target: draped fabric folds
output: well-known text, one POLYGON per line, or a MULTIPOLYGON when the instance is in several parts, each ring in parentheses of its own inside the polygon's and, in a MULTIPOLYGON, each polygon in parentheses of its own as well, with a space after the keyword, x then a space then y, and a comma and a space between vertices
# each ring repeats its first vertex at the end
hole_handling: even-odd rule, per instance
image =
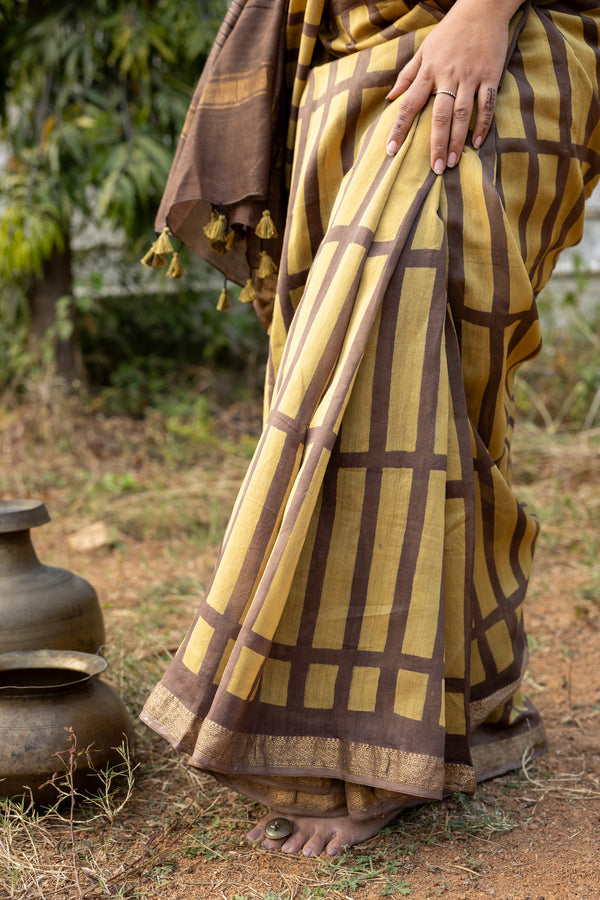
MULTIPOLYGON (((458 166, 437 178, 429 167, 430 103, 424 109, 396 157, 386 157, 384 145, 398 105, 384 100, 399 70, 452 4, 439 2, 291 0, 270 31, 285 27, 286 78, 271 79, 262 96, 263 109, 286 111, 290 170, 287 183, 287 217, 271 328, 264 429, 228 525, 213 579, 188 634, 141 717, 200 767, 277 809, 363 817, 458 790, 473 790, 476 780, 506 771, 544 746, 543 726, 520 686, 527 655, 523 605, 539 525, 512 490, 510 465, 514 370, 541 348, 535 297, 551 272, 559 252, 581 236, 584 203, 599 175, 598 36, 600 8, 590 3, 525 3, 512 21, 510 49, 492 129, 480 152, 467 145, 458 166)), ((217 197, 218 180, 193 200, 175 164, 161 212, 176 235, 187 240, 202 207, 223 201, 233 221, 249 230, 269 193, 217 197)), ((212 61, 211 101, 224 116, 233 74, 220 76, 212 61)), ((231 33, 252 42, 252 3, 239 6, 231 33)), ((281 72, 281 46, 273 42, 273 73, 281 72)), ((201 112, 207 96, 205 86, 192 105, 201 112)), ((272 160, 270 133, 264 153, 272 160)))

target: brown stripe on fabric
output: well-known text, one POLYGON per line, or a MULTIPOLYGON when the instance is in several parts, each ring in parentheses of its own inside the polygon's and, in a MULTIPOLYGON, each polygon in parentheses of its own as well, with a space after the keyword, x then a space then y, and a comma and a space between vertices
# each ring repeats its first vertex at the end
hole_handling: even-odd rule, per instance
MULTIPOLYGON (((475 468, 478 474, 480 486, 482 527, 488 575, 493 588, 497 603, 495 610, 485 617, 486 627, 502 618, 506 620, 511 631, 515 629, 517 624, 515 601, 524 595, 526 583, 518 559, 518 547, 515 554, 513 544, 519 532, 524 534, 526 526, 525 512, 514 500, 517 513, 517 525, 511 539, 510 558, 515 560, 517 568, 513 573, 519 587, 507 597, 502 589, 496 566, 495 535, 495 487, 492 475, 494 464, 480 442, 479 436, 475 434, 475 441, 481 453, 475 461, 475 468)), ((483 623, 477 614, 478 624, 483 623)))
MULTIPOLYGON (((236 583, 227 602, 233 602, 239 616, 242 612, 246 602, 241 598, 237 601, 237 592, 241 586, 242 596, 249 586, 254 584, 264 562, 265 538, 277 528, 281 506, 287 493, 291 477, 296 465, 296 449, 300 442, 295 434, 287 434, 285 440, 285 445, 288 451, 282 453, 277 462, 271 485, 264 502, 255 528, 249 541, 236 583)), ((232 516, 232 524, 223 543, 217 564, 228 548, 242 504, 238 503, 236 510, 232 516)), ((245 496, 251 481, 246 481, 240 498, 245 496)), ((216 570, 208 589, 209 596, 217 575, 216 570)))
MULTIPOLYGON (((382 474, 380 468, 374 469, 368 465, 366 471, 365 494, 360 525, 358 545, 354 567, 354 575, 350 601, 351 614, 346 617, 344 644, 355 659, 353 652, 358 650, 363 621, 363 617, 368 595, 368 590, 377 526, 377 512, 380 498, 382 474)), ((378 690, 378 703, 382 691, 378 690)), ((386 434, 383 428, 379 434, 386 434)), ((374 432, 371 427, 371 437, 374 432)), ((376 389, 374 384, 374 394, 376 389)))
MULTIPOLYGON (((522 546, 527 534, 528 519, 527 515, 520 504, 517 504, 517 522, 512 537, 509 555, 510 562, 514 577, 520 589, 511 596, 511 603, 512 605, 518 597, 519 604, 524 600, 530 573, 524 572, 520 562, 520 553, 522 546)), ((539 533, 539 523, 537 523, 536 531, 532 541, 531 551, 528 551, 532 556, 539 533)), ((517 624, 522 629, 522 618, 517 624)))
MULTIPOLYGON (((513 54, 509 68, 514 74, 520 101, 519 106, 519 111, 523 124, 524 133, 527 137, 522 142, 524 150, 526 148, 528 169, 526 194, 517 226, 521 255, 523 259, 527 259, 527 228, 536 200, 539 184, 539 162, 537 153, 531 153, 531 140, 537 140, 537 125, 534 114, 534 92, 532 86, 526 77, 521 51, 517 45, 513 54)), ((504 148, 499 140, 497 144, 498 160, 498 174, 497 183, 500 196, 504 200, 502 185, 502 154, 504 148)), ((510 145, 512 149, 517 142, 511 140, 510 145)))
POLYGON ((243 8, 243 4, 240 3, 239 0, 232 0, 232 1, 228 8, 221 26, 216 36, 214 43, 218 46, 222 46, 229 33, 230 33, 236 22, 243 8))
POLYGON ((485 681, 471 688, 472 698, 478 698, 512 680, 519 674, 524 646, 524 634, 520 645, 516 638, 519 631, 519 626, 516 611, 525 589, 516 591, 516 596, 505 597, 498 577, 494 544, 495 525, 494 506, 494 489, 491 473, 491 461, 484 462, 480 438, 475 434, 476 441, 482 453, 475 462, 475 467, 479 477, 481 489, 483 544, 488 576, 496 602, 495 608, 483 618, 479 604, 473 604, 473 636, 477 641, 480 655, 486 674, 485 681), (486 632, 495 622, 504 622, 513 640, 513 649, 512 662, 499 672, 496 662, 488 642, 486 632))
MULTIPOLYGON (((514 352, 521 342, 529 333, 533 325, 537 322, 539 318, 536 305, 533 301, 533 291, 532 293, 532 302, 530 308, 515 315, 516 325, 512 332, 507 345, 507 360, 509 360, 514 352)), ((529 353, 519 357, 517 365, 536 356, 539 352, 541 348, 541 337, 539 341, 532 349, 529 353)), ((515 368, 514 364, 509 364, 507 368, 507 374, 515 368)), ((507 317, 507 325, 511 318, 507 317)))
MULTIPOLYGON (((383 651, 366 649, 350 648, 348 652, 351 657, 350 664, 345 660, 339 661, 339 650, 335 649, 311 646, 310 642, 303 646, 303 652, 310 653, 311 661, 321 664, 330 664, 334 661, 342 666, 349 665, 350 669, 354 665, 370 667, 382 667, 382 676, 387 671, 391 671, 394 679, 396 678, 400 657, 394 656, 391 666, 383 666, 383 651)), ((299 651, 297 647, 274 642, 269 655, 275 659, 285 661, 294 661, 295 654, 299 651)), ((413 656, 410 661, 411 670, 417 673, 430 674, 430 658, 413 656)), ((307 635, 313 634, 307 627, 307 635)), ((359 715, 367 714, 361 711, 359 715)))
MULTIPOLYGON (((344 638, 344 645, 354 650, 358 648, 363 621, 363 615, 366 604, 377 524, 377 513, 381 488, 382 459, 385 454, 385 438, 389 413, 390 383, 388 374, 391 370, 393 351, 393 336, 396 328, 381 327, 386 320, 387 299, 391 294, 399 299, 401 292, 400 285, 396 284, 399 280, 394 273, 381 305, 381 315, 375 352, 371 415, 369 426, 369 449, 362 464, 366 467, 365 500, 363 504, 350 605, 354 612, 352 616, 347 616, 344 638)), ((332 465, 353 467, 357 464, 349 459, 353 454, 341 453, 339 440, 332 458, 332 465)))
POLYGON ((504 324, 509 311, 511 294, 510 263, 508 244, 502 207, 496 190, 489 182, 483 181, 483 192, 491 226, 492 253, 501 260, 493 269, 493 291, 492 308, 488 318, 489 368, 486 386, 481 395, 481 411, 479 419, 475 424, 484 444, 489 447, 492 441, 498 404, 502 402, 505 371, 504 324))
POLYGON ((444 12, 447 12, 453 4, 454 0, 434 0, 434 3, 431 3, 431 0, 420 0, 417 5, 424 11, 439 20, 442 19, 444 12))
MULTIPOLYGON (((344 301, 337 321, 321 351, 321 355, 307 384, 296 414, 297 428, 306 427, 315 410, 317 404, 329 382, 339 353, 339 349, 353 309, 355 296, 360 280, 366 257, 364 255, 360 266, 354 277, 349 291, 344 301)), ((303 355, 305 336, 294 336, 295 351, 294 356, 289 360, 292 350, 292 341, 288 339, 281 364, 280 373, 276 382, 271 415, 276 414, 278 403, 285 399, 286 390, 297 376, 297 368, 303 355)), ((332 261, 341 262, 346 248, 340 244, 334 253, 332 261)), ((317 303, 326 302, 326 292, 333 286, 329 284, 319 291, 317 303)), ((310 332, 313 323, 308 321, 306 331, 310 332)), ((298 320, 292 322, 292 333, 294 326, 298 320)))
MULTIPOLYGON (((596 56, 596 89, 600 81, 600 31, 597 21, 590 17, 582 15, 581 20, 583 27, 583 32, 585 41, 588 47, 593 48, 596 56)), ((595 109, 596 114, 594 118, 595 122, 598 122, 598 108, 599 106, 597 94, 594 94, 592 108, 595 109)), ((595 1, 586 8, 590 9, 597 8, 598 5, 595 1)), ((586 125, 586 138, 588 134, 588 130, 586 125)))
POLYGON ((323 596, 323 574, 326 568, 336 509, 337 480, 326 475, 323 485, 319 521, 310 562, 306 590, 306 599, 304 603, 296 645, 289 653, 294 656, 295 681, 290 687, 288 704, 291 708, 302 709, 304 705, 303 697, 307 672, 310 664, 316 661, 325 663, 331 661, 331 655, 325 652, 319 660, 314 655, 313 638, 323 596), (312 648, 303 658, 297 654, 297 646, 305 648, 312 648), (317 572, 321 577, 315 579, 313 573, 317 572))
MULTIPOLYGON (((285 435, 285 449, 294 451, 286 454, 282 453, 277 463, 274 473, 273 483, 276 487, 281 484, 288 484, 291 473, 295 465, 295 450, 303 443, 304 435, 288 417, 278 414, 274 419, 275 424, 264 428, 257 446, 257 451, 262 449, 268 443, 272 428, 285 435)), ((256 452, 248 469, 235 506, 227 527, 217 560, 217 565, 228 543, 229 537, 237 521, 242 500, 246 495, 250 484, 261 464, 258 452, 256 452)))
POLYGON ((358 57, 354 75, 338 86, 338 92, 345 84, 344 90, 348 90, 347 124, 341 144, 341 160, 344 174, 348 172, 354 164, 356 157, 357 122, 359 122, 362 110, 364 93, 379 87, 389 82, 389 77, 382 71, 369 71, 369 64, 371 60, 371 52, 361 52, 358 57), (361 83, 361 91, 356 91, 353 86, 361 83))
POLYGON ((448 251, 448 302, 454 318, 454 326, 459 347, 462 339, 461 323, 464 317, 465 303, 465 272, 463 234, 464 228, 464 210, 459 168, 447 170, 444 177, 444 182, 447 198, 446 238, 448 251))
MULTIPOLYGON (((327 382, 322 378, 325 371, 331 372, 340 344, 340 336, 344 335, 354 304, 354 300, 366 259, 369 254, 365 254, 353 280, 351 288, 343 304, 340 316, 323 352, 315 374, 306 389, 300 415, 305 416, 325 388, 327 382)), ((396 239, 391 245, 387 260, 380 277, 380 283, 384 283, 395 269, 401 253, 415 225, 419 210, 435 175, 431 172, 417 192, 405 221, 401 223, 396 239)), ((295 368, 302 354, 303 345, 312 323, 308 322, 304 334, 294 335, 294 340, 288 340, 281 366, 283 370, 288 369, 288 373, 276 387, 275 407, 277 403, 277 395, 284 395, 286 387, 294 376, 295 368), (294 358, 288 360, 287 348, 291 348, 293 343, 297 345, 294 358)), ((356 211, 352 220, 342 232, 354 236, 355 232, 360 232, 366 240, 374 237, 370 230, 358 225, 375 192, 378 181, 378 173, 374 173, 373 184, 356 211)), ((316 294, 315 306, 325 302, 328 292, 333 289, 335 281, 326 278, 316 294)), ((346 250, 344 243, 339 240, 329 265, 329 270, 335 273, 336 265, 340 263, 346 250)), ((359 348, 361 356, 375 317, 366 316, 363 325, 364 342, 359 348)), ((373 288, 373 294, 376 299, 375 304, 371 304, 371 308, 374 313, 379 305, 378 285, 373 288)), ((390 163, 390 158, 385 158, 382 163, 383 171, 390 163)), ((295 321, 290 328, 293 332, 295 321)), ((359 244, 354 238, 352 243, 359 244)))
POLYGON ((446 455, 433 453, 424 460, 422 450, 382 450, 378 453, 373 453, 369 451, 339 451, 340 457, 340 464, 348 468, 361 468, 367 466, 371 469, 380 471, 384 468, 405 468, 422 473, 433 471, 443 471, 446 467, 446 455))
MULTIPOLYGON (((303 184, 303 195, 305 203, 305 211, 312 258, 316 255, 319 246, 323 238, 326 223, 322 223, 320 199, 321 193, 319 182, 319 168, 316 164, 304 171, 303 184)), ((302 109, 300 109, 298 133, 304 136, 304 143, 298 143, 295 152, 299 159, 304 159, 306 152, 306 142, 309 136, 315 141, 314 137, 307 126, 304 130, 301 126, 304 121, 309 122, 318 108, 325 105, 336 94, 335 77, 335 66, 331 65, 328 70, 328 81, 327 90, 319 101, 315 101, 315 79, 308 78, 302 109)), ((298 166, 295 171, 295 182, 290 190, 293 196, 297 196, 302 167, 298 166)), ((321 143, 324 130, 327 126, 327 115, 322 115, 318 133, 318 142, 321 143)))
MULTIPOLYGON (((365 253, 342 306, 335 326, 332 330, 318 368, 321 372, 325 366, 330 372, 341 343, 340 339, 345 333, 354 305, 354 300, 367 256, 365 253)), ((303 353, 303 346, 307 335, 312 330, 312 319, 306 323, 304 334, 294 335, 294 340, 287 340, 281 363, 281 370, 288 370, 288 374, 276 384, 277 395, 284 393, 286 388, 294 377, 295 369, 303 353), (292 358, 293 344, 296 348, 292 358)), ((347 249, 345 240, 338 238, 333 242, 328 236, 327 244, 338 242, 328 266, 332 276, 324 278, 313 302, 315 308, 326 302, 329 292, 335 289, 335 274, 343 260, 347 249)), ((373 239, 373 233, 369 229, 360 228, 356 225, 364 211, 364 202, 356 212, 353 221, 340 230, 344 239, 352 234, 352 243, 366 249, 373 239), (359 232, 361 240, 355 239, 355 232, 359 232)), ((322 379, 315 388, 314 384, 307 388, 307 396, 303 405, 304 409, 312 403, 314 408, 314 394, 320 396, 325 387, 326 382, 322 379)), ((290 336, 299 326, 296 318, 290 329, 290 336)))
MULTIPOLYGON (((531 278, 534 287, 542 283, 543 277, 544 255, 548 247, 552 245, 552 237, 555 223, 562 200, 562 187, 566 183, 571 161, 571 133, 573 118, 571 101, 572 93, 565 42, 565 38, 545 16, 539 16, 540 20, 546 31, 549 50, 548 55, 551 60, 559 90, 559 107, 556 118, 559 127, 560 143, 554 152, 557 160, 555 199, 548 207, 541 228, 541 245, 535 260, 530 268, 531 278), (568 152, 560 152, 559 147, 569 148, 568 152)), ((580 198, 580 210, 583 206, 583 198, 580 198)))
MULTIPOLYGON (((441 264, 437 267, 425 340, 425 359, 431 361, 429 365, 425 365, 418 404, 416 447, 424 459, 434 455, 436 409, 431 407, 432 401, 437 407, 440 367, 440 346, 446 311, 445 268, 445 243, 440 252, 441 264)), ((420 539, 427 509, 429 484, 424 484, 423 479, 416 477, 411 484, 408 517, 411 527, 404 537, 395 592, 395 604, 403 613, 390 622, 385 652, 398 652, 398 648, 402 647, 419 551, 421 543, 420 539)), ((418 476, 419 470, 414 471, 418 476)))
POLYGON ((369 20, 378 30, 379 35, 383 40, 390 41, 407 33, 396 26, 395 22, 395 18, 386 18, 384 14, 385 9, 377 4, 368 4, 367 9, 369 20))
POLYGON ((421 453, 423 458, 434 459, 437 455, 434 450, 435 444, 436 413, 440 379, 441 357, 441 341, 445 326, 447 301, 446 280, 446 240, 439 252, 439 262, 436 269, 426 333, 424 358, 430 360, 432 364, 424 366, 423 378, 421 382, 421 391, 418 407, 415 451, 421 453))
POLYGON ((346 4, 335 0, 331 5, 331 13, 330 20, 333 19, 332 26, 336 29, 335 34, 335 38, 340 37, 340 31, 335 20, 339 19, 346 35, 348 39, 345 44, 344 49, 346 53, 351 53, 356 50, 356 42, 352 36, 352 28, 349 15, 354 5, 352 2, 346 4))
MULTIPOLYGON (((471 440, 471 427, 469 421, 463 382, 459 344, 451 314, 447 312, 445 325, 446 341, 446 354, 453 415, 457 436, 462 476, 462 481, 446 482, 446 496, 459 496, 463 499, 465 512, 464 559, 464 602, 463 635, 465 651, 465 668, 463 679, 453 678, 446 678, 446 690, 463 693, 466 734, 470 731, 469 687, 470 683, 470 652, 474 599, 473 579, 475 544, 475 497, 471 440)), ((469 745, 458 735, 446 735, 446 758, 454 759, 469 760, 469 745)))

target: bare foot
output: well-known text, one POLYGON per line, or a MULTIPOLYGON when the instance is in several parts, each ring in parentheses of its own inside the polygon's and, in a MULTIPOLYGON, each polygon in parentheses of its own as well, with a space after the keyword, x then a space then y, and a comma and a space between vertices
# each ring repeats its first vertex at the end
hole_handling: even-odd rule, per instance
POLYGON ((266 849, 280 849, 289 854, 301 852, 308 857, 318 856, 325 849, 330 856, 339 855, 345 847, 360 843, 373 836, 398 814, 397 810, 370 819, 355 821, 346 816, 324 818, 303 816, 290 816, 280 813, 271 813, 263 818, 247 835, 247 839, 252 842, 261 842, 266 849), (273 817, 284 815, 293 822, 293 833, 285 840, 273 840, 265 836, 264 826, 273 817))

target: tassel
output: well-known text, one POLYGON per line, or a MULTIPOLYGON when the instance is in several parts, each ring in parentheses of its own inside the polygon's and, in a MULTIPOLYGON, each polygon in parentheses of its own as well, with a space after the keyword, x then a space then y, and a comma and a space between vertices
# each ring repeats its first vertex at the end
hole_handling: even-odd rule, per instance
POLYGON ((227 251, 227 244, 225 240, 218 240, 210 240, 209 243, 210 248, 215 252, 223 256, 227 251))
POLYGON ((176 279, 181 279, 187 273, 181 262, 179 252, 175 250, 169 268, 167 272, 167 276, 176 279))
POLYGON ((145 266, 149 268, 158 268, 166 265, 166 257, 162 254, 156 252, 156 240, 151 247, 140 261, 145 266))
POLYGON ((239 296, 239 300, 244 303, 252 303, 256 298, 256 291, 253 282, 252 278, 248 278, 239 296))
POLYGON ((277 230, 271 218, 270 210, 264 210, 260 221, 255 230, 255 234, 262 239, 269 239, 276 238, 278 234, 277 230))
POLYGON ((213 210, 211 220, 203 229, 204 232, 209 241, 217 241, 224 242, 227 234, 227 220, 224 214, 219 215, 213 210))
POLYGON ((226 285, 225 285, 222 290, 219 297, 216 309, 224 312, 230 308, 230 303, 228 291, 226 285))
POLYGON ((230 229, 226 236, 226 242, 225 240, 226 247, 226 251, 231 250, 235 242, 236 234, 234 229, 230 229))
POLYGON ((206 236, 210 239, 211 236, 218 221, 218 214, 216 210, 212 209, 210 221, 203 227, 203 231, 206 236))
POLYGON ((260 252, 260 259, 258 269, 258 278, 265 279, 277 273, 277 266, 271 256, 264 250, 260 252))
POLYGON ((167 225, 162 231, 155 243, 155 251, 160 254, 167 254, 173 252, 174 249, 169 238, 169 229, 167 225))

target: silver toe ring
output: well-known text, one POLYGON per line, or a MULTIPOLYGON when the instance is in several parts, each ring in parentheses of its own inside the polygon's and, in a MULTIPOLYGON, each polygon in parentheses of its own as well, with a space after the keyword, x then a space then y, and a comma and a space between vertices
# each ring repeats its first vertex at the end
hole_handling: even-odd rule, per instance
POLYGON ((285 817, 277 817, 268 821, 265 826, 265 834, 269 839, 278 840, 283 839, 291 835, 293 828, 293 822, 285 817))

